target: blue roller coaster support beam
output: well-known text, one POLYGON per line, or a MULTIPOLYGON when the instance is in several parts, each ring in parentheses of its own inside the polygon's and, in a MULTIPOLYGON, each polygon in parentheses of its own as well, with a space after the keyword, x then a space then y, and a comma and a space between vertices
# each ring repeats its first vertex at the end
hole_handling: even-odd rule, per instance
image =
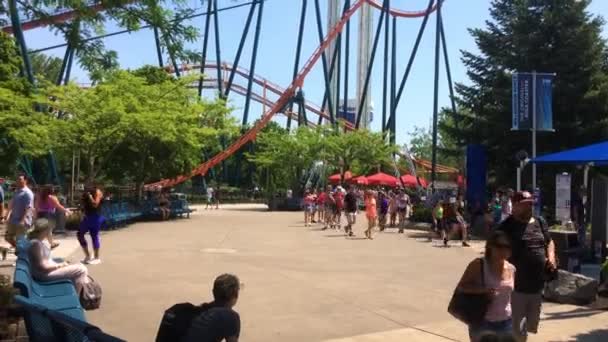
POLYGON ((396 89, 397 51, 397 18, 393 16, 392 25, 391 60, 391 81, 390 104, 390 114, 388 119, 389 125, 390 138, 389 139, 390 143, 394 145, 396 141, 396 107, 395 103, 396 89))
POLYGON ((172 40, 169 34, 170 33, 164 32, 161 29, 161 33, 163 33, 164 38, 166 46, 167 46, 167 51, 173 67, 176 77, 181 77, 181 75, 177 61, 175 57, 175 55, 171 50, 170 45, 171 47, 171 41, 169 40, 172 40))
MULTIPOLYGON (((338 52, 339 51, 336 47, 333 52, 331 59, 329 71, 329 75, 333 75, 337 60, 338 52)), ((329 93, 327 87, 324 93, 324 96, 321 107, 321 110, 325 110, 328 100, 329 93)), ((319 115, 318 124, 319 125, 321 125, 323 117, 319 115)))
MULTIPOLYGON (((345 112, 348 107, 348 98, 349 76, 349 63, 350 41, 350 20, 347 20, 345 28, 345 47, 344 70, 344 91, 343 106, 345 112)), ((345 8, 350 8, 350 0, 345 0, 345 8)))
MULTIPOLYGON (((336 116, 338 116, 340 107, 340 103, 339 96, 340 92, 341 64, 341 53, 342 55, 341 49, 342 43, 341 34, 339 34, 336 40, 334 51, 336 55, 335 66, 335 79, 337 80, 336 85, 336 97, 335 110, 336 116)), ((332 77, 333 79, 334 72, 331 72, 332 77)))
POLYGON ((421 40, 423 35, 435 0, 429 0, 429 3, 427 7, 426 12, 421 25, 415 42, 414 47, 409 60, 403 77, 395 97, 394 104, 395 108, 397 108, 405 86, 407 80, 411 71, 421 40))
POLYGON ((251 61, 249 70, 250 72, 250 76, 248 80, 246 97, 245 98, 245 103, 242 123, 243 129, 248 123, 248 118, 250 107, 252 87, 254 78, 256 65, 258 48, 263 15, 264 2, 259 2, 258 12, 253 44, 251 61))
POLYGON ((64 85, 66 85, 68 84, 70 79, 73 62, 75 51, 75 49, 71 49, 67 64, 64 79, 64 85))
MULTIPOLYGON (((299 24, 298 36, 297 40, 296 51, 292 81, 296 79, 298 73, 301 55, 301 50, 303 38, 307 6, 307 0, 302 0, 302 6, 299 24)), ((291 115, 288 115, 286 126, 288 131, 291 127, 291 122, 292 120, 291 115)), ((293 102, 289 107, 289 111, 292 112, 293 110, 293 102)))
POLYGON ((155 41, 156 49, 157 53, 158 63, 160 68, 164 67, 164 65, 162 53, 162 49, 161 45, 160 40, 158 29, 159 28, 155 27, 153 29, 155 41))
POLYGON ((440 58, 441 14, 441 10, 442 0, 438 0, 438 3, 436 11, 436 18, 435 53, 434 92, 433 116, 432 129, 432 156, 431 179, 431 188, 434 193, 435 190, 436 173, 437 153, 437 138, 438 134, 437 130, 438 118, 438 94, 439 78, 440 58))
MULTIPOLYGON (((454 115, 458 114, 457 113, 457 107, 456 107, 454 91, 451 74, 451 70, 449 60, 447 46, 444 29, 444 25, 441 12, 438 13, 441 29, 440 27, 441 40, 442 44, 446 70, 450 96, 452 110, 454 115)), ((459 126, 459 120, 454 120, 457 129, 459 126)))
POLYGON ((224 95, 227 98, 229 95, 240 60, 243 48, 248 35, 250 26, 256 6, 258 2, 255 1, 251 3, 250 9, 241 37, 233 65, 232 69, 229 76, 224 95))
POLYGON ((198 96, 201 97, 202 95, 205 67, 207 55, 208 41, 210 27, 212 6, 212 0, 207 0, 207 10, 205 24, 204 34, 203 41, 203 45, 201 57, 200 72, 200 76, 198 86, 198 96))
MULTIPOLYGON (((214 23, 215 45, 216 61, 218 65, 217 70, 217 79, 218 93, 220 98, 224 98, 223 95, 223 88, 221 70, 221 61, 222 63, 221 56, 220 44, 219 25, 219 17, 218 9, 217 0, 213 0, 214 18, 214 23)), ((212 0, 207 0, 210 1, 212 0)))
MULTIPOLYGON (((322 61, 324 78, 326 90, 329 93, 327 102, 328 104, 328 109, 331 125, 335 124, 335 119, 333 103, 331 99, 330 80, 329 76, 328 67, 327 54, 325 50, 324 50, 321 57, 322 61)), ((315 0, 315 8, 317 27, 318 35, 319 39, 319 43, 322 44, 324 37, 319 1, 315 0)))
POLYGON ((13 33, 19 47, 21 55, 23 62, 24 71, 27 78, 30 83, 34 85, 34 77, 28 53, 27 47, 23 33, 19 16, 16 0, 8 0, 13 33))
POLYGON ((381 12, 376 31, 372 47, 371 55, 369 63, 367 69, 366 75, 358 108, 358 112, 357 112, 355 128, 358 129, 360 126, 361 119, 363 110, 367 110, 367 108, 363 108, 368 91, 370 79, 380 35, 382 29, 382 25, 386 15, 389 11, 388 4, 388 0, 383 0, 383 9, 381 12))
POLYGON ((71 54, 71 47, 69 44, 66 48, 65 54, 62 63, 59 74, 55 83, 57 85, 61 85, 62 82, 64 78, 64 74, 71 54))
MULTIPOLYGON (((389 22, 388 17, 385 22, 384 41, 384 58, 383 87, 383 107, 381 129, 382 127, 382 132, 386 132, 386 123, 387 115, 390 110, 387 103, 388 92, 389 60, 389 22)), ((388 5, 390 9, 390 1, 388 1, 388 5)))

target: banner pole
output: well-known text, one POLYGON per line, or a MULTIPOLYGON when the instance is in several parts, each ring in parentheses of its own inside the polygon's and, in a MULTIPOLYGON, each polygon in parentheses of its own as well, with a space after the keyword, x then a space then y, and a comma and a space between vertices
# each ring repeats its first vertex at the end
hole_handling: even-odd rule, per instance
MULTIPOLYGON (((535 70, 532 73, 532 159, 535 159, 537 155, 537 143, 536 139, 537 123, 536 112, 537 114, 536 101, 537 101, 536 96, 537 89, 536 84, 536 80, 537 74, 535 70)), ((536 189, 537 174, 536 163, 533 163, 532 168, 532 192, 536 189)))

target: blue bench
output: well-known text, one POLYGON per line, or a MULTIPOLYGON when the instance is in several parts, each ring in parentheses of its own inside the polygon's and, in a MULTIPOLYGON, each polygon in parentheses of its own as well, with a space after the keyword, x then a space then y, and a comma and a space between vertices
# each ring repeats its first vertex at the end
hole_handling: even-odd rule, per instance
POLYGON ((79 297, 71 281, 67 280, 43 281, 38 281, 33 278, 27 253, 30 243, 23 238, 20 238, 17 244, 17 258, 13 282, 13 286, 20 291, 20 294, 34 303, 49 309, 58 311, 72 317, 86 322, 83 309, 80 304, 79 297))
POLYGON ((89 324, 82 320, 74 318, 62 312, 54 311, 35 302, 30 299, 20 295, 15 295, 14 302, 20 306, 21 313, 24 318, 30 342, 42 341, 46 342, 53 341, 81 342, 86 341, 111 342, 124 342, 122 340, 104 333, 97 327, 89 324))

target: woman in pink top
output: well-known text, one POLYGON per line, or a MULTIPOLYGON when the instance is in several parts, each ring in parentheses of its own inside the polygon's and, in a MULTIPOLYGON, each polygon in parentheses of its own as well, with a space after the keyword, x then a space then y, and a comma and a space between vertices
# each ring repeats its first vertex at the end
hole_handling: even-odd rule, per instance
POLYGON ((514 287, 515 267, 506 260, 511 256, 511 245, 509 237, 503 232, 495 231, 486 243, 484 258, 476 259, 469 264, 458 285, 460 291, 473 294, 488 294, 492 298, 485 316, 484 321, 474 326, 469 326, 469 335, 472 342, 476 342, 484 332, 495 332, 501 334, 512 334, 511 297, 514 287), (482 276, 484 283, 481 282, 482 276))
POLYGON ((368 239, 372 239, 372 231, 375 225, 377 216, 377 209, 375 195, 373 191, 369 190, 365 192, 364 203, 365 203, 366 215, 368 222, 368 228, 365 232, 365 234, 368 239))
POLYGON ((53 189, 52 185, 46 185, 42 187, 35 199, 35 205, 34 203, 37 218, 47 218, 49 227, 47 231, 48 233, 46 237, 52 249, 56 248, 60 243, 54 241, 52 233, 56 225, 57 216, 56 215, 57 211, 63 212, 67 215, 70 215, 69 210, 62 206, 58 199, 53 193, 53 189))

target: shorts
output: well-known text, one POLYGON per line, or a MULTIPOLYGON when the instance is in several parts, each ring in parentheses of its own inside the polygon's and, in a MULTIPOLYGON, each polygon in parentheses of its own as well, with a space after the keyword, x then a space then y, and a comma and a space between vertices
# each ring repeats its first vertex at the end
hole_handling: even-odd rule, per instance
POLYGON ((405 214, 407 212, 407 208, 398 208, 398 212, 401 214, 405 214))
POLYGON ((512 315, 514 332, 522 336, 527 336, 527 333, 537 333, 539 324, 542 304, 542 292, 531 294, 513 291, 511 300, 512 308, 512 315))
POLYGON ((10 241, 14 241, 18 238, 26 234, 28 227, 24 226, 25 225, 17 224, 7 223, 5 235, 5 240, 10 241))
POLYGON ((356 212, 347 212, 346 215, 347 223, 350 225, 352 225, 356 223, 356 212))
POLYGON ((439 219, 437 223, 433 225, 433 229, 436 231, 441 231, 446 230, 447 224, 446 225, 443 219, 439 219))

